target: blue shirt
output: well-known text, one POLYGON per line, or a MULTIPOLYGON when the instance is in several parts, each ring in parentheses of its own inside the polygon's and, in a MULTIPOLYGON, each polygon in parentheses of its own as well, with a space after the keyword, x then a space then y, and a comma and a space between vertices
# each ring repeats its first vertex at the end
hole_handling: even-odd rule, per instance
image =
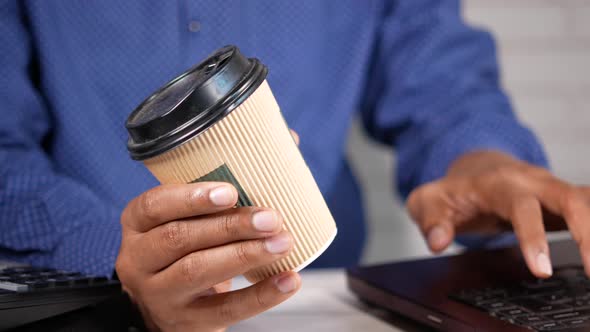
POLYGON ((110 0, 82 1, 4 0, 0 7, 0 259, 16 259, 36 264, 100 274, 111 274, 120 242, 119 215, 129 200, 158 183, 142 165, 128 158, 124 120, 136 105, 161 85, 225 44, 237 44, 245 55, 257 57, 270 68, 268 80, 289 124, 301 135, 301 149, 339 225, 339 238, 315 266, 339 266, 357 263, 365 239, 360 196, 344 157, 346 136, 353 118, 359 114, 370 136, 396 149, 398 160, 397 186, 404 196, 418 185, 442 177, 450 163, 463 153, 478 149, 497 149, 529 162, 544 165, 545 157, 534 136, 515 119, 508 98, 500 89, 493 39, 487 33, 469 28, 461 20, 456 0, 361 1, 357 0, 179 1, 110 0))

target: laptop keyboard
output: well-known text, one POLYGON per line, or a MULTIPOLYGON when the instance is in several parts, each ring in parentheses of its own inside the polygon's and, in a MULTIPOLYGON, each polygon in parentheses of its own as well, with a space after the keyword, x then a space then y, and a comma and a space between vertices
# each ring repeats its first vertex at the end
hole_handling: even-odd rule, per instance
MULTIPOLYGON (((77 272, 59 270, 48 268, 33 267, 0 262, 0 331, 31 323, 97 304, 109 299, 114 299, 121 295, 120 282, 101 276, 88 275, 77 272)), ((40 327, 31 327, 36 331, 40 327)), ((39 326, 44 326, 40 321, 39 326)), ((49 330, 42 328, 38 330, 49 330)), ((72 327, 76 331, 80 330, 72 327)))
POLYGON ((15 267, 13 268, 0 269, 0 302, 3 300, 1 294, 8 294, 14 292, 23 293, 43 290, 58 289, 64 289, 76 287, 84 287, 104 285, 111 283, 106 277, 84 275, 80 273, 76 272, 61 271, 53 269, 49 269, 29 267, 15 267))
POLYGON ((582 266, 561 267, 555 270, 552 278, 545 280, 527 281, 515 286, 463 290, 450 296, 453 299, 476 307, 502 320, 538 331, 555 331, 586 326, 590 326, 590 280, 585 275, 582 266))

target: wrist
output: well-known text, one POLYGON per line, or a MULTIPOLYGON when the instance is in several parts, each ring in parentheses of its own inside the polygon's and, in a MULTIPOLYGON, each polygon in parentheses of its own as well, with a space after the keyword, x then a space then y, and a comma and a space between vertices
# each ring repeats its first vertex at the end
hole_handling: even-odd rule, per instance
POLYGON ((477 174, 502 167, 520 167, 524 164, 510 155, 500 151, 494 150, 477 150, 475 151, 469 152, 461 156, 452 162, 447 172, 447 176, 461 176, 477 174))

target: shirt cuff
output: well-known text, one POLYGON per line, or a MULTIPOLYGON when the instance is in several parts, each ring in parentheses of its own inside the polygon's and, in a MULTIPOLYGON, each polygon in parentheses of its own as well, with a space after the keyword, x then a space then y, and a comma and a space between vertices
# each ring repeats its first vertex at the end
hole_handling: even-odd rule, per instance
POLYGON ((467 153, 479 150, 494 150, 506 153, 518 159, 544 168, 549 166, 543 150, 534 134, 527 128, 518 123, 514 118, 503 115, 497 115, 492 117, 470 119, 453 128, 453 130, 438 139, 429 150, 429 154, 419 176, 417 186, 426 183, 442 178, 447 172, 452 163, 463 155, 467 153))
POLYGON ((46 234, 56 242, 47 252, 48 266, 64 270, 111 277, 113 273, 116 259, 121 241, 120 211, 102 201, 88 189, 70 181, 60 181, 56 186, 44 193, 43 200, 47 215, 51 222, 50 224, 54 229, 46 234))
POLYGON ((102 224, 87 224, 76 229, 62 238, 62 240, 52 253, 52 266, 59 269, 80 272, 88 274, 112 277, 121 241, 121 228, 117 217, 102 224))

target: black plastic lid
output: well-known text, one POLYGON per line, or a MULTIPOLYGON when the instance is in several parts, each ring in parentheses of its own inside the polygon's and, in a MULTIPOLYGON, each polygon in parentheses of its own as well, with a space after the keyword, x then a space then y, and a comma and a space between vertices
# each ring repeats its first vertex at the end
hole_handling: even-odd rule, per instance
POLYGON ((226 46, 216 51, 205 60, 171 81, 157 91, 138 106, 128 117, 125 125, 129 134, 129 139, 127 145, 131 157, 136 160, 142 160, 156 156, 182 144, 207 129, 228 114, 252 94, 265 79, 268 71, 266 67, 255 58, 249 59, 242 55, 236 46, 226 46))

